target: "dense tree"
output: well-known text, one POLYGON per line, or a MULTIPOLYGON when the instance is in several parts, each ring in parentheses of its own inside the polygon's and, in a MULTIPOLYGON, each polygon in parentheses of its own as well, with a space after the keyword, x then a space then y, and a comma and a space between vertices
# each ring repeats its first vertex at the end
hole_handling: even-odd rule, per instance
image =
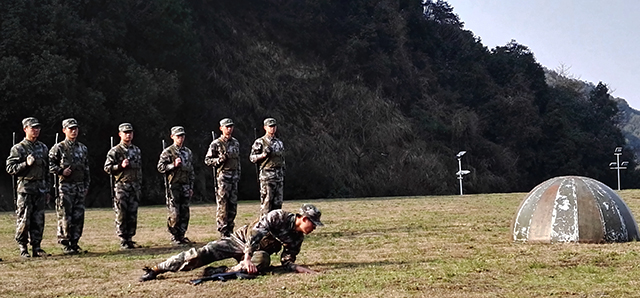
MULTIPOLYGON (((132 122, 136 129, 135 141, 143 150, 145 204, 163 203, 162 179, 155 169, 161 139, 167 139, 170 126, 183 124, 187 129, 187 144, 197 156, 203 157, 220 118, 234 117, 243 155, 247 155, 255 134, 262 134, 261 121, 267 116, 279 119, 279 133, 288 151, 285 199, 298 198, 434 194, 457 193, 455 152, 467 150, 463 165, 473 171, 465 182, 466 192, 526 191, 546 178, 558 175, 584 175, 611 183, 606 165, 613 147, 625 143, 617 127, 617 110, 604 83, 586 93, 558 75, 551 86, 529 48, 514 41, 489 51, 465 26, 446 1, 383 0, 367 1, 308 0, 222 1, 182 0, 39 1, 9 0, 0 3, 0 147, 9 149, 12 131, 20 132, 20 119, 35 115, 44 123, 42 140, 50 146, 63 118, 74 117, 81 121, 81 140, 89 147, 93 180, 88 206, 109 206, 108 178, 101 170, 104 156, 120 122, 132 122)), ((258 199, 256 176, 248 159, 242 159, 244 171, 240 183, 240 199, 258 199)), ((212 202, 211 171, 197 162, 196 200, 212 202)), ((2 208, 11 208, 8 175, 1 182, 2 208)), ((630 168, 628 177, 638 175, 630 168)))

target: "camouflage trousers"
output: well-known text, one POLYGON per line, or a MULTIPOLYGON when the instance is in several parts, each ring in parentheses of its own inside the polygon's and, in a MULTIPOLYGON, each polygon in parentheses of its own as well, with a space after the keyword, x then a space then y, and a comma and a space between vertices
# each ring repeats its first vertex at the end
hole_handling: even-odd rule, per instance
POLYGON ((282 208, 283 200, 283 180, 276 181, 264 180, 260 180, 260 191, 261 207, 260 205, 261 216, 265 215, 270 211, 282 208))
POLYGON ((234 223, 237 212, 237 195, 238 191, 237 184, 237 180, 230 181, 219 176, 217 183, 216 201, 217 205, 216 213, 217 229, 221 234, 227 236, 234 232, 234 223))
MULTIPOLYGON (((172 272, 183 271, 189 271, 206 265, 216 261, 233 258, 240 263, 244 255, 244 245, 240 242, 229 237, 224 237, 219 240, 213 241, 200 248, 192 248, 187 251, 182 252, 169 258, 156 266, 161 272, 172 271, 172 272)), ((252 263, 255 264, 259 271, 263 271, 269 268, 270 264, 270 257, 268 253, 264 251, 255 251, 252 257, 252 263)), ((234 268, 239 270, 240 268, 234 268)))
POLYGON ((130 241, 132 237, 136 234, 138 205, 140 201, 141 189, 140 185, 137 183, 124 183, 120 182, 115 184, 115 194, 114 203, 115 219, 116 233, 123 241, 130 241))
POLYGON ((58 224, 57 233, 58 243, 77 243, 82 235, 85 215, 85 203, 86 189, 83 182, 77 182, 75 183, 60 183, 59 188, 59 196, 56 200, 56 208, 58 224))
POLYGON ((188 184, 178 184, 169 186, 169 190, 167 193, 166 204, 168 212, 167 221, 167 227, 169 232, 172 236, 172 240, 182 240, 184 237, 188 227, 190 216, 190 199, 189 192, 191 188, 188 184))
POLYGON ((29 193, 17 193, 16 210, 16 216, 17 214, 15 239, 18 244, 25 245, 28 243, 35 247, 39 247, 42 240, 43 232, 45 224, 45 206, 46 194, 42 193, 37 193, 33 194, 29 193))

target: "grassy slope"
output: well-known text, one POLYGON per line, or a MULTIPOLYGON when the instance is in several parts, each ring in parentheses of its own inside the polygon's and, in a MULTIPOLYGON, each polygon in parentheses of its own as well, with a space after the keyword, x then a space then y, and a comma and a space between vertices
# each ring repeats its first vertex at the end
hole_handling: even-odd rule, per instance
MULTIPOLYGON (((640 256, 637 243, 594 245, 590 244, 538 245, 512 243, 510 239, 510 223, 524 194, 481 195, 333 200, 314 201, 322 210, 326 226, 309 235, 298 261, 322 272, 317 275, 301 275, 289 274, 264 276, 254 280, 206 283, 199 286, 192 286, 186 282, 198 276, 202 271, 167 273, 161 280, 137 283, 143 266, 154 264, 181 250, 169 246, 165 223, 165 211, 163 206, 141 208, 138 234, 134 239, 147 248, 123 252, 119 250, 113 227, 113 212, 109 209, 88 210, 85 232, 80 244, 91 252, 81 256, 61 256, 59 247, 55 243, 55 221, 53 212, 48 212, 43 248, 55 254, 50 258, 20 260, 13 237, 13 213, 0 213, 0 255, 4 260, 0 265, 0 297, 214 297, 219 294, 228 297, 533 297, 545 296, 608 297, 635 296, 638 283, 640 256)), ((187 236, 201 244, 217 237, 213 217, 214 207, 210 205, 192 206, 192 220, 187 236)), ((243 202, 239 208, 238 223, 247 223, 259 211, 257 202, 243 202)), ((635 215, 640 214, 640 190, 627 190, 620 193, 635 215)), ((284 209, 295 210, 303 202, 285 201, 284 209)), ((230 265, 234 262, 225 261, 219 264, 230 265)))

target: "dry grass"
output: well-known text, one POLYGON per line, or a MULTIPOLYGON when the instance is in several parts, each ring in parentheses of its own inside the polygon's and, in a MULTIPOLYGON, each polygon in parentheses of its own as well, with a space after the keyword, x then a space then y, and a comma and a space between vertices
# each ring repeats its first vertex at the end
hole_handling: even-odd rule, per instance
MULTIPOLYGON (((53 212, 48 212, 43 248, 55 255, 45 258, 25 260, 19 258, 17 247, 13 239, 14 218, 12 213, 0 213, 0 255, 4 260, 0 265, 0 296, 5 297, 340 297, 628 297, 637 296, 640 256, 637 243, 596 245, 592 244, 546 245, 519 244, 511 242, 509 226, 524 193, 456 196, 348 199, 314 201, 323 210, 325 226, 308 236, 298 261, 322 272, 317 275, 302 275, 288 274, 263 276, 254 280, 210 282, 195 287, 186 282, 200 275, 201 271, 168 273, 161 279, 144 283, 137 282, 143 266, 156 264, 181 250, 170 246, 165 228, 165 210, 163 206, 140 208, 138 234, 134 239, 146 248, 121 252, 114 234, 112 209, 94 209, 87 211, 85 232, 80 244, 90 252, 80 256, 62 256, 59 246, 55 244, 55 217, 53 212)), ((213 205, 192 206, 192 222, 187 236, 201 244, 216 238, 213 205)), ((238 223, 248 223, 258 211, 258 202, 243 203, 239 207, 238 223)), ((640 190, 630 190, 620 193, 635 215, 640 214, 640 190)), ((302 202, 286 201, 285 209, 296 210, 302 202)), ((220 264, 231 265, 231 260, 220 264)))

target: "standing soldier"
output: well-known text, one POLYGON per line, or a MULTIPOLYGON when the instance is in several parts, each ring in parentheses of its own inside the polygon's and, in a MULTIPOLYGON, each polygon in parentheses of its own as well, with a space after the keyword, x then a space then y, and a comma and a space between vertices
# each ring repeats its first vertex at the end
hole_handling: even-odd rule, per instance
POLYGON ((239 143, 236 138, 232 137, 234 126, 233 120, 229 118, 225 118, 220 121, 220 129, 222 133, 220 137, 212 142, 205 157, 205 165, 216 168, 216 182, 217 222, 217 229, 222 236, 229 236, 233 233, 234 225, 237 209, 237 184, 240 178, 241 170, 241 166, 239 160, 239 143))
POLYGON ((114 204, 116 232, 121 239, 121 248, 126 249, 132 249, 138 247, 132 238, 136 234, 138 205, 140 201, 142 173, 141 164, 141 152, 139 148, 131 143, 134 135, 133 126, 129 123, 123 123, 119 125, 119 135, 121 142, 109 150, 104 167, 104 171, 115 177, 114 198, 114 204))
POLYGON ((284 144, 275 136, 277 129, 275 118, 268 118, 263 121, 265 133, 263 137, 256 139, 251 149, 250 157, 250 161, 259 165, 260 171, 259 176, 260 184, 261 206, 261 216, 266 215, 269 211, 282 208, 283 200, 283 184, 285 172, 285 167, 284 144))
POLYGON ((34 258, 48 255, 41 247, 44 226, 45 212, 45 205, 50 196, 48 192, 50 186, 49 175, 47 170, 48 162, 48 147, 37 139, 40 133, 40 122, 35 118, 29 117, 22 120, 23 129, 25 133, 25 137, 22 141, 11 148, 9 156, 6 161, 6 172, 17 177, 17 188, 16 211, 17 218, 15 239, 19 245, 20 255, 25 258, 30 257, 27 244, 31 244, 34 258))
POLYGON ((87 147, 76 140, 78 135, 79 129, 76 119, 70 118, 62 122, 62 130, 65 135, 65 140, 58 143, 53 146, 49 153, 49 171, 57 175, 60 182, 59 186, 59 196, 56 200, 56 208, 58 220, 57 238, 59 243, 63 245, 63 252, 66 254, 78 254, 81 250, 77 243, 83 232, 85 209, 85 199, 89 188, 90 178, 87 147))
POLYGON ((171 138, 174 142, 172 145, 164 149, 161 153, 157 167, 159 172, 167 175, 168 183, 166 193, 166 203, 168 211, 167 225, 169 233, 172 235, 171 242, 176 245, 191 244, 190 240, 185 237, 189 222, 190 214, 189 206, 191 197, 193 196, 193 188, 195 178, 192 153, 190 149, 184 146, 185 134, 185 129, 181 126, 175 126, 171 128, 171 138))

